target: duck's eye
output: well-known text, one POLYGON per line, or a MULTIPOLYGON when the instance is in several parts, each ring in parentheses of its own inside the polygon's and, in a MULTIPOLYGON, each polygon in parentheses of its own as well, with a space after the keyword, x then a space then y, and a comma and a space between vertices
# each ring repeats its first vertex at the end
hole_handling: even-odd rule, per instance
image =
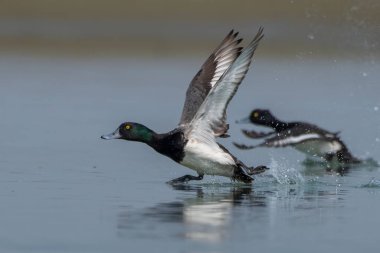
POLYGON ((126 130, 130 130, 131 129, 131 125, 126 125, 125 128, 126 130))
POLYGON ((259 114, 258 112, 254 112, 253 117, 256 118, 260 115, 259 114))

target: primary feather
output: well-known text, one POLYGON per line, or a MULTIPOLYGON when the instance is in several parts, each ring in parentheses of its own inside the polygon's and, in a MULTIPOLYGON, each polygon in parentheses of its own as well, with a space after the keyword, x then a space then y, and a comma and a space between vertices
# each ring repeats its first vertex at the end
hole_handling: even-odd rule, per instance
POLYGON ((238 32, 234 33, 233 29, 231 31, 209 57, 202 66, 191 82, 186 93, 186 97, 181 118, 179 125, 182 126, 187 124, 191 121, 211 89, 217 82, 224 73, 236 59, 240 54, 242 49, 239 45, 242 39, 237 39, 238 32))
POLYGON ((254 52, 263 36, 263 30, 261 27, 252 41, 242 52, 229 68, 221 77, 217 83, 213 86, 192 120, 187 130, 187 134, 190 138, 192 137, 200 139, 205 142, 216 146, 215 137, 225 134, 228 129, 228 126, 226 122, 226 109, 230 101, 236 92, 240 84, 244 78, 249 68, 254 52))

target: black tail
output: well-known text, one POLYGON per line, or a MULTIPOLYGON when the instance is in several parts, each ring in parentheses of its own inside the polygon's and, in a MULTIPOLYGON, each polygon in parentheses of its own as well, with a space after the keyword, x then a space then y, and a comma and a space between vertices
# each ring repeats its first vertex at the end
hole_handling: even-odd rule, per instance
POLYGON ((340 163, 349 164, 355 164, 363 162, 359 159, 353 156, 347 149, 343 148, 343 149, 337 152, 337 156, 338 160, 340 163))
POLYGON ((235 160, 237 163, 232 179, 235 180, 246 183, 251 183, 254 179, 251 177, 249 176, 254 175, 260 174, 262 173, 269 169, 269 168, 265 166, 249 167, 239 160, 238 161, 235 157, 235 160))
POLYGON ((254 179, 246 174, 243 169, 239 166, 238 166, 235 168, 234 175, 232 176, 232 180, 249 184, 251 184, 254 179))

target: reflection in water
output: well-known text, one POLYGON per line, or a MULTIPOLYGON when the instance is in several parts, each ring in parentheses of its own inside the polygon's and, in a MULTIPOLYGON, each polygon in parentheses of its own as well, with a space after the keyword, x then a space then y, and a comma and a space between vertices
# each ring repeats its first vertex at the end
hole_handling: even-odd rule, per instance
POLYGON ((379 164, 374 160, 370 158, 367 159, 362 161, 362 163, 356 164, 339 164, 329 163, 322 161, 321 161, 308 158, 301 163, 304 165, 305 169, 306 175, 315 175, 315 173, 319 173, 317 174, 322 175, 326 172, 329 173, 335 173, 341 176, 343 176, 347 174, 353 169, 358 169, 362 168, 368 170, 373 170, 379 167, 379 164))
POLYGON ((153 207, 146 209, 139 214, 132 215, 125 211, 119 215, 118 226, 119 229, 135 229, 139 226, 144 226, 141 222, 146 222, 146 225, 151 227, 155 220, 161 223, 179 223, 183 226, 183 230, 178 234, 181 237, 198 241, 217 242, 222 240, 227 234, 228 228, 233 220, 233 208, 244 203, 248 206, 265 206, 265 200, 262 196, 255 197, 251 195, 252 191, 251 187, 215 187, 182 185, 172 186, 175 190, 188 194, 192 193, 193 197, 189 198, 185 198, 181 201, 175 201, 167 203, 160 203, 153 207), (207 188, 207 193, 203 190, 207 188))
POLYGON ((341 164, 335 164, 329 163, 322 161, 315 160, 308 158, 301 163, 304 165, 306 175, 318 175, 320 176, 326 173, 332 174, 335 173, 341 176, 342 176, 348 173, 351 167, 355 166, 357 165, 341 164))
POLYGON ((142 237, 158 237, 167 236, 188 239, 194 241, 214 243, 222 241, 233 233, 234 228, 245 229, 252 229, 259 220, 261 224, 267 224, 267 227, 259 227, 263 231, 273 229, 283 213, 287 213, 293 215, 298 212, 298 217, 309 217, 314 212, 320 212, 321 208, 343 207, 343 197, 347 192, 333 187, 328 190, 322 189, 327 187, 316 184, 300 185, 287 185, 271 184, 263 190, 257 190, 253 191, 251 187, 246 188, 232 184, 224 185, 189 185, 171 186, 183 197, 176 201, 158 204, 152 207, 134 211, 125 210, 118 215, 118 231, 120 235, 128 237, 135 235, 142 237))
MULTIPOLYGON (((251 193, 251 188, 231 188, 230 193, 214 194, 204 194, 202 188, 195 188, 198 197, 187 201, 183 211, 184 224, 186 228, 184 233, 184 237, 194 240, 200 241, 217 242, 222 240, 228 232, 228 228, 232 220, 232 212, 235 205, 239 205, 243 202, 245 198, 249 198, 251 193)), ((175 190, 187 191, 192 189, 188 186, 176 186, 175 190)))

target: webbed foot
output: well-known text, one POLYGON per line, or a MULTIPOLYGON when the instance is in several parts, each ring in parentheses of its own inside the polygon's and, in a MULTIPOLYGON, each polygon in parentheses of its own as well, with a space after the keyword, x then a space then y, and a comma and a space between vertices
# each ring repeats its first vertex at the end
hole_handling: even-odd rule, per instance
POLYGON ((171 180, 166 183, 171 184, 178 184, 185 183, 192 180, 202 180, 204 176, 204 174, 200 174, 197 176, 187 175, 171 180))
POLYGON ((273 132, 266 132, 268 133, 262 132, 257 132, 253 130, 247 130, 243 129, 242 132, 244 135, 250 138, 257 139, 266 137, 271 135, 275 133, 273 132))
POLYGON ((255 175, 260 174, 266 171, 267 170, 269 170, 269 168, 265 166, 261 165, 263 166, 251 167, 246 170, 246 171, 248 175, 255 175))
POLYGON ((252 146, 248 146, 244 144, 240 144, 235 142, 233 142, 233 145, 240 149, 244 150, 251 149, 255 148, 257 146, 250 145, 252 146))

